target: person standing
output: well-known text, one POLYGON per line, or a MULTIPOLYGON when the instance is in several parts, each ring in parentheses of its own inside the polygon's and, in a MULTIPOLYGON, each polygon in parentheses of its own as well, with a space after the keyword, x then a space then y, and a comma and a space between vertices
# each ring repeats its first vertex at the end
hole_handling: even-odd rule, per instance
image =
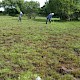
POLYGON ((49 22, 51 23, 51 19, 54 14, 55 13, 51 13, 47 16, 46 25, 48 21, 49 22))
POLYGON ((21 12, 20 11, 19 20, 21 23, 23 13, 21 12))

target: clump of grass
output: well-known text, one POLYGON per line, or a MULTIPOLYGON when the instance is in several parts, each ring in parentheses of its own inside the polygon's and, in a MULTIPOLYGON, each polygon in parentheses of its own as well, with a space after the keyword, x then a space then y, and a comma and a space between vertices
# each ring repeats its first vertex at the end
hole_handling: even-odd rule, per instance
POLYGON ((21 80, 32 80, 37 79, 35 78, 39 75, 37 74, 33 74, 32 72, 28 71, 26 72, 24 72, 19 75, 18 79, 21 80))
POLYGON ((59 80, 74 80, 74 77, 72 75, 66 74, 67 75, 63 75, 59 80))
POLYGON ((80 69, 76 69, 78 70, 75 70, 71 73, 75 76, 73 77, 80 78, 80 69))

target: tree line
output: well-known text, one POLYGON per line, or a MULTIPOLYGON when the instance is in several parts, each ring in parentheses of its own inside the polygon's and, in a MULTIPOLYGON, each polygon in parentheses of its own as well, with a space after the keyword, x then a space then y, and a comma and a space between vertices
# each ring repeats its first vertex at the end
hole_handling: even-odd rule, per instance
POLYGON ((52 12, 56 14, 53 16, 58 17, 62 20, 78 20, 80 17, 80 0, 47 0, 49 1, 46 0, 46 1, 43 7, 40 8, 40 3, 35 1, 31 1, 27 2, 29 1, 19 0, 3 0, 0 4, 1 7, 2 5, 5 9, 5 12, 3 13, 8 14, 14 16, 17 14, 19 14, 20 10, 21 11, 29 17, 29 18, 34 17, 35 19, 36 15, 46 16, 50 13, 52 12))
POLYGON ((1 7, 4 7, 5 11, 4 10, 4 14, 7 14, 11 16, 15 16, 20 13, 21 10, 24 14, 25 14, 30 18, 33 16, 35 19, 36 13, 37 15, 40 8, 40 3, 36 1, 31 1, 27 2, 29 1, 19 0, 4 0, 0 3, 1 7))

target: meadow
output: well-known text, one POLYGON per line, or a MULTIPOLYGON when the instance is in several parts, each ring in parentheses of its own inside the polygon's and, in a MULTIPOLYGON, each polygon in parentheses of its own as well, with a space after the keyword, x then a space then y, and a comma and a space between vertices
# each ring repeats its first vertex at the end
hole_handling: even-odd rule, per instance
POLYGON ((39 76, 43 79, 41 80, 80 80, 80 21, 61 21, 58 19, 54 18, 52 23, 45 24, 46 17, 38 17, 34 20, 27 19, 27 17, 23 17, 22 20, 22 22, 18 22, 18 17, 4 16, 0 16, 0 80, 35 80, 36 77, 39 76))

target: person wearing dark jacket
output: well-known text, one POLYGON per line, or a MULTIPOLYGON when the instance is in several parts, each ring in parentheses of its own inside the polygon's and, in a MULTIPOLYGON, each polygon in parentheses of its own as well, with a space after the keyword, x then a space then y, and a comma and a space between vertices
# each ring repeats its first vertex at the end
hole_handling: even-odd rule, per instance
POLYGON ((51 23, 51 19, 54 14, 55 13, 51 13, 47 16, 46 25, 48 21, 51 23))

